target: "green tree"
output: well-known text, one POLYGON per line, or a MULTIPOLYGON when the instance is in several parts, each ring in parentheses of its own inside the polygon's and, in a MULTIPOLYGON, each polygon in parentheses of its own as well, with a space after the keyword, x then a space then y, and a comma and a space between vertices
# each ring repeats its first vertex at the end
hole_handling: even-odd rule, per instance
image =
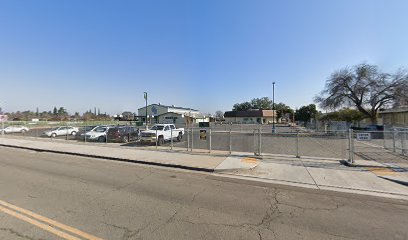
POLYGON ((380 108, 398 106, 407 102, 408 98, 408 75, 406 71, 400 70, 393 74, 384 73, 379 70, 377 66, 362 63, 351 68, 343 68, 331 74, 327 81, 324 89, 319 96, 315 96, 315 102, 319 104, 323 109, 337 109, 343 107, 353 106, 367 118, 369 118, 373 124, 377 124, 377 113, 380 108))
POLYGON ((246 111, 252 109, 252 106, 250 102, 244 102, 242 103, 238 103, 234 104, 233 109, 233 111, 246 111))
POLYGON ((53 115, 57 115, 58 113, 58 111, 56 107, 54 107, 53 111, 53 115))
POLYGON ((311 104, 307 106, 302 106, 300 109, 295 112, 295 117, 296 121, 309 122, 310 120, 315 118, 318 113, 317 109, 316 111, 316 106, 315 104, 311 104))
POLYGON ((356 122, 358 122, 364 119, 365 118, 364 114, 357 110, 353 109, 352 109, 346 108, 348 109, 343 109, 338 112, 340 120, 345 121, 349 123, 356 122))
POLYGON ((275 108, 274 108, 277 112, 277 118, 290 118, 290 115, 295 111, 285 104, 281 102, 282 103, 279 103, 275 104, 275 108))
POLYGON ((61 107, 60 107, 57 112, 58 115, 62 116, 67 114, 67 112, 65 108, 61 107))
POLYGON ((272 100, 271 100, 267 97, 263 97, 261 98, 255 98, 251 100, 251 103, 252 109, 272 109, 272 100))
POLYGON ((237 103, 233 105, 233 111, 245 111, 253 109, 272 109, 272 101, 267 97, 263 97, 261 98, 254 98, 249 102, 237 103))

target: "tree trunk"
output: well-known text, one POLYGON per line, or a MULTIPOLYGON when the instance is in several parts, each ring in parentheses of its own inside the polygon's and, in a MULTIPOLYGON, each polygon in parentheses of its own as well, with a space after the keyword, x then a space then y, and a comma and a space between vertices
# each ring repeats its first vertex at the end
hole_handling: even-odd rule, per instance
POLYGON ((376 114, 375 116, 371 116, 370 119, 372 125, 377 125, 377 119, 376 114))

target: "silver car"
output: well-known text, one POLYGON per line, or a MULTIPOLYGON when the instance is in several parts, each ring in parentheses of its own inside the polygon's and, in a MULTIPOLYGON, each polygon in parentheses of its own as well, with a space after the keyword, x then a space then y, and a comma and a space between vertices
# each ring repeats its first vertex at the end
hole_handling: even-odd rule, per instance
MULTIPOLYGON (((6 133, 24 133, 30 130, 28 129, 30 128, 28 128, 24 126, 9 126, 5 128, 4 129, 5 134, 6 133)), ((0 132, 3 131, 3 130, 0 129, 0 132)))
POLYGON ((44 132, 45 135, 49 137, 63 136, 68 135, 72 135, 74 136, 80 130, 76 127, 68 126, 64 126, 62 127, 57 127, 48 131, 44 132))

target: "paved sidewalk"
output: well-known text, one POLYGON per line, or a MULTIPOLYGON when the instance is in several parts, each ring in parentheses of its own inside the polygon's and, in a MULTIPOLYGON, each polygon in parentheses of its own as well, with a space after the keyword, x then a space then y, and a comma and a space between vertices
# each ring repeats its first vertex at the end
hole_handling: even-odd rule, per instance
POLYGON ((270 156, 264 156, 262 162, 255 168, 248 170, 232 171, 228 173, 232 176, 247 178, 256 178, 262 181, 270 181, 282 184, 324 190, 330 190, 393 198, 408 200, 408 187, 389 180, 393 178, 408 180, 407 172, 396 172, 389 168, 385 165, 371 161, 359 160, 361 167, 348 167, 340 164, 338 160, 303 158, 297 158, 289 156, 270 156), (365 165, 370 167, 363 167, 365 165))
POLYGON ((211 176, 262 183, 273 184, 280 184, 317 189, 363 194, 408 200, 408 187, 386 178, 406 179, 407 172, 404 167, 399 173, 386 164, 363 160, 358 160, 359 167, 348 167, 341 164, 336 159, 310 158, 298 158, 282 155, 263 155, 263 159, 257 159, 250 153, 236 153, 229 155, 224 152, 213 151, 210 155, 207 151, 188 152, 179 148, 173 151, 163 149, 159 150, 151 150, 132 147, 124 147, 119 144, 87 144, 54 140, 0 137, 0 146, 11 146, 29 149, 104 158, 148 164, 212 172, 216 172, 211 176))
POLYGON ((206 171, 211 172, 227 158, 227 156, 208 155, 198 154, 193 155, 193 154, 165 151, 166 150, 156 151, 142 150, 131 147, 120 147, 116 144, 111 145, 99 144, 81 144, 55 140, 51 141, 47 141, 38 139, 16 138, 10 138, 0 138, 0 145, 17 147, 35 150, 39 150, 60 153, 74 154, 84 156, 106 158, 118 160, 138 162, 155 165, 168 166, 189 169, 206 171))

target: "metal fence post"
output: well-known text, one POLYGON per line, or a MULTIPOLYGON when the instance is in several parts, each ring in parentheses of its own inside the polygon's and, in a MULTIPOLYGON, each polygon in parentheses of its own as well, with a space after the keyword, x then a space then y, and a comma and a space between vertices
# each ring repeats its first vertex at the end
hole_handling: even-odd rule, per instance
POLYGON ((193 151, 194 137, 194 128, 191 128, 191 151, 193 151))
POLYGON ((261 127, 259 127, 258 132, 259 132, 258 141, 258 156, 261 156, 262 151, 261 146, 262 146, 261 137, 262 139, 261 127))
POLYGON ((232 152, 232 148, 231 137, 231 127, 230 125, 229 134, 229 154, 233 153, 232 152))
POLYGON ((404 147, 405 143, 405 136, 406 132, 405 131, 401 131, 401 154, 404 155, 405 155, 405 151, 404 147))
POLYGON ((255 157, 257 154, 256 139, 256 129, 254 129, 253 132, 253 138, 254 141, 253 144, 254 142, 253 146, 254 153, 255 157))
POLYGON ((353 129, 350 128, 349 131, 349 161, 350 163, 354 163, 354 140, 353 142, 354 136, 353 129))
POLYGON ((157 133, 158 129, 157 131, 157 125, 156 127, 156 135, 155 133, 156 138, 155 141, 156 139, 155 144, 157 150, 158 147, 158 138, 157 133))
POLYGON ((171 150, 173 150, 173 130, 171 127, 171 150))
POLYGON ((393 132, 393 151, 395 154, 396 150, 396 130, 394 127, 393 132))
POLYGON ((403 149, 403 155, 406 155, 407 150, 406 152, 407 149, 405 147, 406 140, 405 142, 407 135, 407 130, 405 130, 404 133, 404 146, 402 147, 403 149))
POLYGON ((190 130, 191 129, 187 128, 187 151, 189 151, 190 145, 190 130))
POLYGON ((212 147, 212 135, 211 126, 209 129, 209 153, 211 153, 212 147))
POLYGON ((299 130, 297 130, 296 137, 296 158, 300 158, 299 147, 299 140, 300 142, 299 136, 300 138, 299 134, 299 130))

